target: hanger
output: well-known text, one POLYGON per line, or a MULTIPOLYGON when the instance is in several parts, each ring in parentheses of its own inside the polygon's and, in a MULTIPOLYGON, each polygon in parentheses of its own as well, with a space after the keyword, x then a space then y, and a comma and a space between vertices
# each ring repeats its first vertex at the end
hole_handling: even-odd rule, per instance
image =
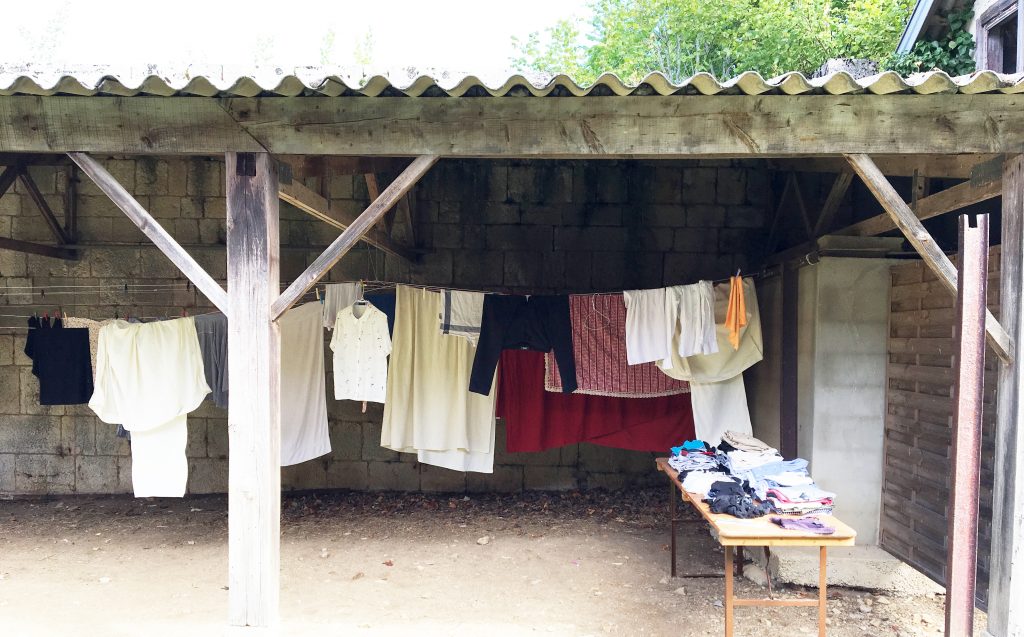
POLYGON ((364 283, 361 278, 358 283, 358 298, 355 302, 356 305, 364 306, 370 303, 364 299, 364 283))

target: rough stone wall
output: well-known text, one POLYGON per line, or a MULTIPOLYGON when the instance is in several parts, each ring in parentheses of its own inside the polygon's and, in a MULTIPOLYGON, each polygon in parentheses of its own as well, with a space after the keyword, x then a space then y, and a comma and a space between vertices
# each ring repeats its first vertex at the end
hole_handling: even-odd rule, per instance
MULTIPOLYGON (((328 280, 378 279, 464 288, 535 293, 603 291, 691 282, 702 277, 725 277, 758 250, 771 195, 767 172, 728 163, 554 162, 441 161, 417 188, 415 215, 418 240, 427 251, 419 264, 408 264, 360 244, 331 272, 328 280)), ((83 176, 77 194, 82 259, 68 262, 0 250, 0 315, 1 326, 24 326, 23 314, 61 309, 70 314, 100 319, 120 315, 172 317, 212 309, 162 254, 150 245, 136 227, 83 176), (123 284, 176 286, 155 292, 124 291, 123 284), (59 295, 55 286, 103 286, 103 290, 64 289, 59 295), (26 294, 19 286, 49 289, 48 295, 26 294)), ((609 449, 587 444, 529 454, 514 454, 504 451, 504 428, 498 423, 494 475, 465 474, 427 466, 379 446, 382 407, 371 405, 364 415, 356 403, 331 400, 327 378, 332 455, 281 470, 285 489, 345 488, 366 490, 493 491, 619 487, 655 481, 650 454, 609 449)), ((129 445, 85 406, 45 407, 38 405, 38 385, 23 352, 25 329, 0 329, 0 494, 117 493, 131 491, 129 445)), ((224 282, 225 202, 222 162, 206 159, 105 159, 108 169, 210 273, 224 282)), ((227 489, 227 413, 208 402, 189 416, 189 492, 222 492, 227 489)), ((337 234, 336 230, 282 205, 282 282, 297 276, 337 234)), ((50 243, 49 230, 19 185, 0 199, 0 236, 50 243)), ((335 176, 327 189, 334 205, 358 211, 367 203, 362 177, 335 176)), ((37 167, 31 173, 59 217, 66 180, 64 169, 37 167)))

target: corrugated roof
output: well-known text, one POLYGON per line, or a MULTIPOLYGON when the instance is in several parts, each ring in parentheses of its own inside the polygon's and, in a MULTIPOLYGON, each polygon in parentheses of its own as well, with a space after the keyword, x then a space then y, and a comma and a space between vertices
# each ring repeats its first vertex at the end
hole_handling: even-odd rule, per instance
POLYGON ((858 79, 842 71, 819 78, 809 78, 795 71, 768 80, 753 72, 747 72, 723 82, 706 73, 696 74, 676 84, 660 73, 651 73, 638 85, 627 84, 613 74, 604 74, 592 84, 583 86, 564 75, 558 75, 545 83, 535 84, 522 75, 514 75, 499 86, 489 86, 476 76, 467 76, 453 84, 422 75, 404 84, 397 84, 383 76, 374 76, 362 83, 336 75, 325 75, 298 71, 292 74, 239 75, 235 76, 152 73, 143 75, 115 74, 99 71, 57 72, 9 72, 0 67, 0 96, 19 95, 49 96, 58 95, 85 96, 185 96, 218 97, 294 96, 363 97, 501 97, 530 96, 541 97, 659 95, 761 95, 768 94, 791 95, 824 94, 828 95, 869 94, 933 94, 1024 93, 1024 73, 1002 75, 988 70, 954 78, 943 72, 920 73, 904 78, 891 71, 858 79))

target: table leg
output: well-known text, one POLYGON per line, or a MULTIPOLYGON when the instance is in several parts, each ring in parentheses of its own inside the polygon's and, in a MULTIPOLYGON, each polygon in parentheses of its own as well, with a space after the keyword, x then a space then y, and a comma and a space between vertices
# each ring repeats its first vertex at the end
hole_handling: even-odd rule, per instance
POLYGON ((725 625, 725 637, 733 637, 733 546, 724 546, 725 562, 725 596, 724 603, 725 625))
POLYGON ((774 599, 770 569, 770 550, 768 546, 763 547, 763 553, 765 561, 764 571, 768 590, 769 599, 774 599))
POLYGON ((671 559, 670 572, 672 578, 676 577, 677 573, 677 526, 678 522, 677 509, 677 498, 679 498, 679 494, 675 484, 669 481, 669 508, 671 535, 670 542, 671 559))
POLYGON ((745 561, 744 547, 738 545, 735 549, 735 556, 734 575, 738 577, 743 576, 743 568, 745 561))
POLYGON ((825 546, 821 546, 819 557, 819 579, 818 602, 818 633, 819 637, 825 637, 826 633, 826 627, 827 579, 827 555, 825 546))

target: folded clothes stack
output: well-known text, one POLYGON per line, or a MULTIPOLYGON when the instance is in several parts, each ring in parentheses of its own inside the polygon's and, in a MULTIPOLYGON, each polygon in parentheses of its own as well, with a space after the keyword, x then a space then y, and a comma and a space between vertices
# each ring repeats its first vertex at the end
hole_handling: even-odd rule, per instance
POLYGON ((715 513, 724 513, 744 518, 759 517, 771 512, 786 515, 832 514, 836 494, 818 488, 807 471, 808 462, 800 458, 785 460, 775 448, 752 436, 727 430, 717 448, 700 441, 688 441, 672 450, 669 465, 678 472, 684 491, 702 495, 715 513))

